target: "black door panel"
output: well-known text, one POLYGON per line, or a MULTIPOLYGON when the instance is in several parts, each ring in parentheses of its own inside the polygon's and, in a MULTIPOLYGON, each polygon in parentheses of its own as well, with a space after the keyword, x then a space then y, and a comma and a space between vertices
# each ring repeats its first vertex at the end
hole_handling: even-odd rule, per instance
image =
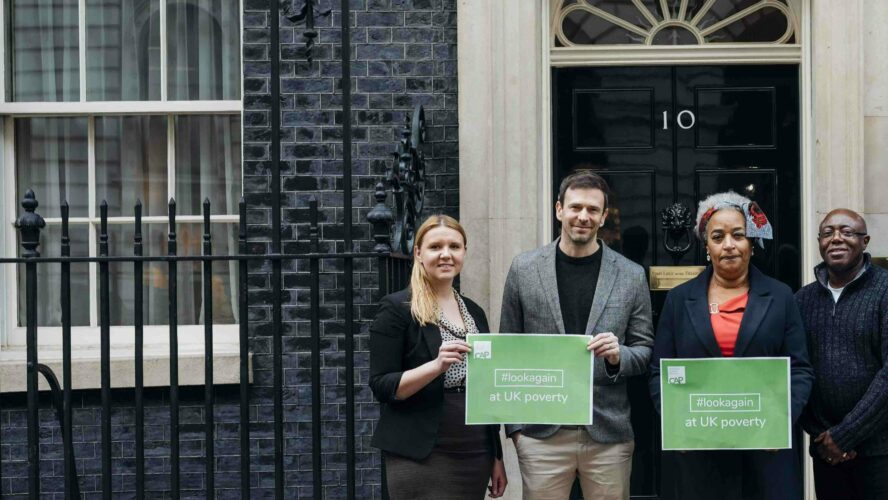
POLYGON ((696 124, 695 129, 696 135, 695 148, 700 149, 750 149, 763 148, 772 149, 777 147, 776 132, 776 88, 698 88, 695 92, 696 124))
POLYGON ((651 224, 651 220, 646 214, 656 209, 657 177, 655 170, 627 170, 606 172, 603 176, 612 188, 612 194, 609 200, 610 205, 608 219, 599 232, 600 237, 611 247, 635 262, 645 266, 652 265, 651 257, 658 246, 658 236, 651 224))
POLYGON ((578 89, 574 90, 571 105, 573 150, 578 151, 592 151, 630 149, 647 149, 654 146, 654 88, 637 88, 635 89, 600 89, 596 90, 578 89), (620 127, 611 126, 616 122, 620 122, 620 127))
MULTIPOLYGON (((599 235, 608 245, 644 267, 673 264, 672 256, 664 249, 659 211, 678 201, 696 213, 696 202, 712 193, 731 189, 758 202, 775 228, 775 240, 755 249, 753 263, 765 272, 798 289, 801 277, 800 246, 800 149, 798 66, 745 66, 617 67, 553 69, 553 92, 554 194, 564 176, 578 169, 591 169, 601 174, 612 187, 608 218, 599 235)), ((659 448, 659 418, 654 414, 644 378, 637 378, 629 383, 636 440, 631 487, 633 498, 669 498, 669 464, 663 462, 659 448)), ((704 266, 704 249, 696 241, 679 264, 704 266)), ((666 292, 654 292, 651 296, 656 320, 666 292)), ((555 236, 561 231, 555 220, 555 236)))

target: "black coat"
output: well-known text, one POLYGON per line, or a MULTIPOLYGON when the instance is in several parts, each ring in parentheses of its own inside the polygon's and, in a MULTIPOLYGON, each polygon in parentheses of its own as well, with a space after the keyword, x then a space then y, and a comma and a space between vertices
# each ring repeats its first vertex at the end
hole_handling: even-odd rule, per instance
MULTIPOLYGON (((369 385, 375 397, 381 404, 380 417, 371 442, 371 446, 416 460, 422 460, 430 454, 436 442, 440 418, 442 413, 444 394, 444 375, 440 375, 413 395, 404 400, 396 400, 395 395, 404 371, 415 368, 435 359, 442 341, 438 324, 421 325, 410 316, 409 289, 382 297, 380 309, 370 329, 370 370, 369 385)), ((489 333, 489 327, 484 310, 470 299, 462 298, 480 333, 489 333)), ((497 458, 503 458, 498 425, 491 425, 487 428, 494 446, 492 451, 497 458)))
MULTIPOLYGON (((804 325, 796 302, 789 287, 759 271, 755 266, 750 265, 749 272, 750 285, 748 302, 741 323, 735 347, 735 357, 778 357, 785 356, 790 358, 791 400, 791 416, 795 424, 809 397, 814 378, 813 369, 809 361, 804 325)), ((656 410, 660 412, 660 358, 699 358, 723 357, 711 326, 707 295, 713 269, 710 265, 699 276, 671 290, 668 294, 658 323, 650 369, 649 388, 656 410)))
MULTIPOLYGON (((797 449, 784 449, 777 451, 694 451, 671 455, 675 468, 673 475, 676 491, 675 497, 685 500, 718 498, 724 500, 737 498, 778 499, 800 499, 802 495, 801 474, 797 449)), ((734 352, 734 357, 790 357, 791 419, 796 422, 809 396, 814 378, 807 351, 805 332, 799 310, 789 287, 750 266, 749 271, 750 286, 747 306, 742 318, 734 352)), ((658 324, 650 370, 649 388, 656 410, 660 412, 660 359, 723 357, 713 332, 708 305, 708 287, 714 271, 710 265, 700 276, 669 291, 658 324)))

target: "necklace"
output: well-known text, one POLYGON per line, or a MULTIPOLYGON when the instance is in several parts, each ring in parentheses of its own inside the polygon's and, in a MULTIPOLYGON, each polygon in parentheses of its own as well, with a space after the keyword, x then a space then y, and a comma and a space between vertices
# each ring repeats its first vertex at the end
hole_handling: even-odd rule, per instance
MULTIPOLYGON (((715 288, 720 288, 724 290, 730 290, 740 288, 744 288, 748 290, 749 284, 748 280, 747 280, 735 287, 729 287, 722 285, 715 280, 714 279, 710 289, 715 288)), ((718 314, 720 311, 718 302, 710 302, 708 305, 710 314, 718 314)))

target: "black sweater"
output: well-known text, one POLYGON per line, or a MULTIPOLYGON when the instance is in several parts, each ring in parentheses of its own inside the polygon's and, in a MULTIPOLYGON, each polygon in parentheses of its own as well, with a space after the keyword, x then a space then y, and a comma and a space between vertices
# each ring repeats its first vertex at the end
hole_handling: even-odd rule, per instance
POLYGON ((828 279, 825 263, 814 268, 817 281, 802 288, 796 295, 808 337, 808 350, 816 377, 811 396, 801 419, 803 428, 814 437, 827 429, 838 446, 845 451, 855 450, 862 456, 888 455, 888 271, 872 265, 869 255, 865 254, 865 272, 845 287, 838 301, 834 301, 827 287, 828 279))
POLYGON ((567 255, 556 245, 556 277, 558 289, 558 296, 561 308, 564 327, 567 334, 581 335, 585 334, 590 313, 600 272, 603 251, 601 247, 594 253, 588 256, 576 258, 567 255))

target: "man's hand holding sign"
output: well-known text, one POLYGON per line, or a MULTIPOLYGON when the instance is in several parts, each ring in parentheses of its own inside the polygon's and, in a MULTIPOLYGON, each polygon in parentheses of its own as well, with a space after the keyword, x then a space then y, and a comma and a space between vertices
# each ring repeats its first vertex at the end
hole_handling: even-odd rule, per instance
POLYGON ((606 360, 608 364, 615 367, 619 366, 620 360, 620 348, 619 339, 611 332, 604 332, 593 336, 589 341, 587 345, 587 349, 593 352, 596 357, 602 357, 606 360))

